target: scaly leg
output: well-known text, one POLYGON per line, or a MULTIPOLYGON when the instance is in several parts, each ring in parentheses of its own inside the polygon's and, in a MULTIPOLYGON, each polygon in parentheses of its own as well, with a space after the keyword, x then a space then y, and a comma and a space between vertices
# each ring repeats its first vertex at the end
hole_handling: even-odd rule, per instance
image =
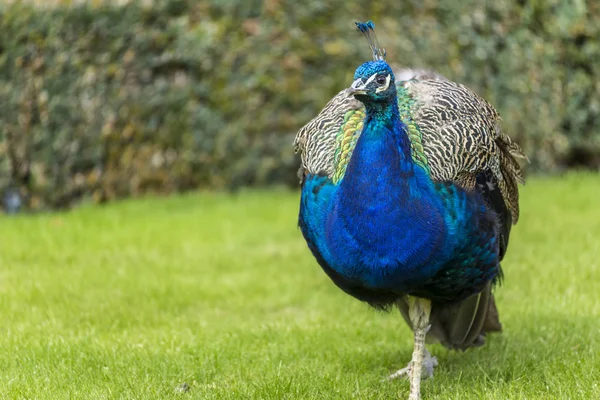
POLYGON ((433 372, 433 368, 437 365, 437 360, 426 351, 425 346, 425 340, 426 334, 430 327, 429 320, 431 309, 431 300, 409 296, 407 300, 409 308, 409 316, 414 333, 414 346, 412 360, 407 367, 391 375, 390 378, 394 378, 405 375, 409 375, 410 379, 410 393, 409 400, 420 400, 420 385, 424 365, 426 368, 426 376, 433 372))
POLYGON ((420 400, 420 389, 423 360, 425 345, 425 339, 429 323, 431 308, 431 301, 423 298, 408 297, 409 311, 409 315, 414 331, 414 346, 412 358, 412 365, 413 367, 410 378, 410 391, 409 400, 420 400))
MULTIPOLYGON (((433 377, 434 373, 434 368, 438 366, 438 362, 436 357, 432 356, 429 351, 425 347, 424 354, 422 374, 421 378, 424 380, 428 378, 433 377)), ((412 360, 407 366, 395 372, 388 377, 389 380, 405 377, 409 378, 412 370, 412 360)))

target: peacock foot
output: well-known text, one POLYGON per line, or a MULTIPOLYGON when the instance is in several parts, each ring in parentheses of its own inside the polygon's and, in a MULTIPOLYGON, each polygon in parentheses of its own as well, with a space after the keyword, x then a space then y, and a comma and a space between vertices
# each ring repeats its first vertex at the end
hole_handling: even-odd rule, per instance
MULTIPOLYGON (((437 358, 431 355, 426 348, 424 351, 424 356, 422 368, 422 372, 421 379, 423 380, 434 376, 434 369, 438 364, 437 358)), ((412 371, 412 360, 407 366, 399 370, 392 374, 387 378, 390 380, 395 379, 403 377, 409 378, 412 371)))

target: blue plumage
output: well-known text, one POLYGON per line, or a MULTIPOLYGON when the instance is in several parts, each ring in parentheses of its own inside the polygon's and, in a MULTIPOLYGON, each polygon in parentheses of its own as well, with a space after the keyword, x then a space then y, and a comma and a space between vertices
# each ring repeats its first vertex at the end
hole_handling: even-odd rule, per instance
POLYGON ((328 268, 338 275, 336 283, 351 294, 379 306, 395 301, 400 295, 411 294, 438 300, 459 300, 478 291, 498 273, 498 247, 494 239, 497 233, 496 217, 478 192, 467 192, 452 183, 436 184, 422 167, 413 162, 406 127, 399 118, 393 72, 384 61, 372 61, 362 65, 356 70, 355 79, 365 82, 374 74, 391 75, 388 89, 370 95, 356 94, 366 105, 367 117, 343 179, 336 184, 325 177, 309 175, 303 187, 300 217, 300 227, 324 268, 328 268), (436 276, 444 277, 437 285, 436 276))
POLYGON ((501 330, 491 286, 501 275, 500 262, 506 251, 511 225, 518 220, 518 183, 523 181, 518 159, 525 155, 500 128, 498 115, 491 105, 468 89, 429 71, 402 70, 399 83, 375 37, 373 22, 356 23, 369 42, 374 59, 357 67, 352 85, 331 100, 321 113, 300 130, 295 142, 302 155, 299 225, 310 249, 325 272, 345 292, 376 307, 383 308, 395 303, 415 334, 412 363, 390 377, 411 376, 411 400, 420 397, 421 366, 431 375, 437 362, 424 348, 425 337, 438 341, 448 348, 464 349, 483 344, 485 333, 501 330))

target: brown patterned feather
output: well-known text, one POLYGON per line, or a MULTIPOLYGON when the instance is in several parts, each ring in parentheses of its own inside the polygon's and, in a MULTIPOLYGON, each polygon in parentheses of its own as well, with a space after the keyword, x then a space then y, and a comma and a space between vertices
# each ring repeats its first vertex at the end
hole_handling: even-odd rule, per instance
MULTIPOLYGON (((500 189, 503 198, 511 214, 512 222, 516 223, 519 215, 518 194, 518 183, 525 182, 519 160, 527 158, 519 147, 501 129, 499 115, 492 105, 465 86, 448 80, 434 71, 402 69, 395 72, 401 110, 408 108, 410 120, 409 127, 415 161, 425 158, 433 181, 452 181, 466 189, 474 189, 477 174, 484 171, 491 171, 500 189)), ((347 96, 346 89, 336 95, 315 118, 299 130, 294 143, 296 150, 301 152, 302 163, 300 171, 302 177, 306 172, 315 174, 324 173, 336 180, 342 179, 345 168, 344 163, 348 160, 358 137, 364 116, 364 108, 360 102, 347 96), (344 144, 344 152, 339 152, 340 142, 344 144)))

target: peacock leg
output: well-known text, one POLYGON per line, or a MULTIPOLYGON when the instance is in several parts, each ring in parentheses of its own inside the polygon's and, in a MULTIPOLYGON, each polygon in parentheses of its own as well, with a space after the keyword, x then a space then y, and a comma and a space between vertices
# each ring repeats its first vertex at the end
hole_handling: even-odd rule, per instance
MULTIPOLYGON (((421 379, 423 380, 434 376, 434 368, 438 366, 438 362, 436 357, 432 356, 429 351, 425 347, 424 354, 422 372, 421 379)), ((407 366, 395 372, 388 377, 389 380, 405 377, 410 377, 411 372, 412 368, 412 360, 407 366)))
POLYGON ((414 346, 412 360, 407 367, 398 371, 390 376, 391 379, 406 375, 410 376, 410 393, 409 400, 416 400, 420 399, 420 385, 422 377, 425 378, 433 374, 433 369, 437 364, 437 359, 431 356, 425 348, 425 337, 430 327, 429 320, 431 308, 431 304, 430 300, 408 296, 407 301, 409 308, 409 316, 414 333, 414 346), (425 368, 425 374, 423 375, 423 368, 425 368))

